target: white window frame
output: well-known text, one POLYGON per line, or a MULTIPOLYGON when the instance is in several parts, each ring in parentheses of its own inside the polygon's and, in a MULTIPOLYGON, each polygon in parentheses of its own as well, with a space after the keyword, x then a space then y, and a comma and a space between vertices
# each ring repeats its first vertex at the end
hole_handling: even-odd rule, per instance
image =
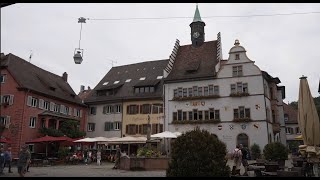
POLYGON ((0 81, 1 79, 0 83, 5 83, 6 78, 6 74, 2 74, 1 73, 0 78, 1 76, 0 81))
POLYGON ((44 101, 43 106, 44 110, 48 110, 49 112, 50 108, 50 102, 48 101, 44 101))
POLYGON ((121 113, 121 105, 115 105, 114 110, 115 113, 121 113))
POLYGON ((120 123, 122 122, 114 122, 113 128, 115 128, 112 130, 120 130, 120 123))
POLYGON ((95 127, 94 129, 95 123, 88 123, 88 126, 87 131, 90 132, 95 131, 95 127))
POLYGON ((0 124, 7 125, 7 117, 5 116, 1 116, 0 119, 0 124))
POLYGON ((31 107, 37 107, 38 105, 38 99, 34 97, 32 97, 31 100, 31 107))
POLYGON ((32 128, 36 128, 36 122, 37 118, 35 117, 30 117, 29 123, 29 127, 32 128))
POLYGON ((232 76, 235 77, 239 76, 243 76, 243 70, 242 65, 238 66, 232 66, 232 76))
POLYGON ((106 110, 106 114, 111 114, 113 106, 111 105, 107 105, 106 110))
POLYGON ((55 112, 59 112, 60 106, 59 104, 54 104, 53 112, 54 111, 55 112))

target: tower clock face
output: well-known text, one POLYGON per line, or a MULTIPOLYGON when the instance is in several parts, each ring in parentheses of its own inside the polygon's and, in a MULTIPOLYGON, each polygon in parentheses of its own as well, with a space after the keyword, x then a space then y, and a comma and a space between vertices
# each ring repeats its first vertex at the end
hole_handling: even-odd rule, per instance
POLYGON ((194 38, 198 38, 200 35, 200 33, 199 32, 195 32, 193 35, 194 38))

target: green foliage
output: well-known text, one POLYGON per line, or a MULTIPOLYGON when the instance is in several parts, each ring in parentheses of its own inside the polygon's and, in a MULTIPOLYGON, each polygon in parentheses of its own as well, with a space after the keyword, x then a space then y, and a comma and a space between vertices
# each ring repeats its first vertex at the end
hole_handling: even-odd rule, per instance
POLYGON ((76 138, 85 136, 87 134, 84 132, 79 130, 78 127, 78 122, 73 120, 66 120, 68 121, 63 121, 60 126, 59 130, 50 128, 43 128, 39 130, 39 133, 50 136, 57 137, 63 136, 65 135, 71 138, 76 138))
POLYGON ((288 151, 287 147, 282 144, 283 143, 277 142, 272 142, 274 143, 270 143, 265 146, 263 152, 266 160, 287 160, 288 158, 288 151))
POLYGON ((67 157, 70 152, 70 150, 66 147, 61 147, 60 149, 59 147, 58 154, 59 159, 62 159, 66 157, 66 155, 67 157))
POLYGON ((84 132, 79 130, 78 126, 79 124, 80 123, 74 120, 66 120, 68 121, 63 121, 60 126, 60 131, 65 135, 71 138, 76 138, 85 136, 87 134, 84 132))
POLYGON ((193 130, 186 133, 178 137, 172 144, 172 158, 169 164, 169 167, 166 172, 166 175, 170 177, 185 176, 230 176, 230 169, 227 164, 226 153, 227 155, 226 145, 218 139, 212 134, 205 130, 200 130, 198 127, 193 130))
MULTIPOLYGON (((320 116, 320 96, 316 97, 315 96, 314 101, 315 105, 319 116, 320 116)), ((294 101, 289 104, 289 105, 295 109, 298 110, 298 102, 296 101, 294 101)))
POLYGON ((289 141, 288 143, 290 151, 291 150, 298 149, 300 144, 298 143, 300 142, 294 141, 289 141))
POLYGON ((143 148, 139 148, 137 152, 137 157, 158 157, 160 156, 160 152, 157 150, 153 148, 151 149, 146 148, 148 147, 141 147, 143 148))
POLYGON ((41 128, 43 129, 39 129, 39 133, 41 133, 41 134, 55 137, 59 137, 64 135, 62 132, 56 129, 48 128, 41 128))
POLYGON ((255 143, 250 147, 252 148, 250 148, 252 156, 256 159, 260 158, 261 156, 261 150, 259 145, 255 143))

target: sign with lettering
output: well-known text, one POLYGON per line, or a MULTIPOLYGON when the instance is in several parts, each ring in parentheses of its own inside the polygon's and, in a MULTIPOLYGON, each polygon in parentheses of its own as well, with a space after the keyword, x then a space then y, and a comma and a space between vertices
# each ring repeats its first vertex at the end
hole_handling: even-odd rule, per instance
POLYGON ((223 140, 226 141, 232 141, 232 136, 228 135, 223 135, 223 140))
POLYGON ((205 101, 194 101, 190 103, 192 106, 205 106, 205 101))

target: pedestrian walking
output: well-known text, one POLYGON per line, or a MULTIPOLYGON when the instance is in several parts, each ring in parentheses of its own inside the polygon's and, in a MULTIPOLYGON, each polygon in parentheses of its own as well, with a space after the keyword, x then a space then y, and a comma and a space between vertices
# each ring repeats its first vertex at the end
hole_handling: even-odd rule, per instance
POLYGON ((116 155, 115 164, 113 168, 114 169, 118 169, 120 164, 121 150, 118 144, 116 147, 116 155))
POLYGON ((4 154, 5 158, 5 160, 4 169, 7 165, 8 167, 8 173, 13 173, 11 170, 12 156, 11 147, 8 147, 4 154))
POLYGON ((1 175, 5 174, 3 172, 5 162, 5 158, 4 149, 3 147, 0 147, 0 175, 1 175))
POLYGON ((30 162, 31 158, 31 155, 28 149, 28 146, 27 145, 23 145, 20 152, 19 153, 19 159, 17 163, 18 171, 18 172, 20 176, 20 177, 24 177, 26 172, 27 167, 31 161, 30 162))
POLYGON ((99 149, 97 152, 97 165, 99 165, 100 167, 101 163, 101 152, 99 149))
POLYGON ((248 170, 247 172, 248 166, 248 150, 244 147, 243 146, 241 143, 239 147, 240 148, 242 155, 242 162, 241 160, 243 167, 244 165, 245 174, 244 172, 243 176, 248 176, 248 170))
POLYGON ((238 148, 241 146, 237 145, 232 154, 232 157, 234 161, 233 169, 232 170, 232 174, 235 175, 240 175, 240 170, 242 155, 241 150, 238 148))

